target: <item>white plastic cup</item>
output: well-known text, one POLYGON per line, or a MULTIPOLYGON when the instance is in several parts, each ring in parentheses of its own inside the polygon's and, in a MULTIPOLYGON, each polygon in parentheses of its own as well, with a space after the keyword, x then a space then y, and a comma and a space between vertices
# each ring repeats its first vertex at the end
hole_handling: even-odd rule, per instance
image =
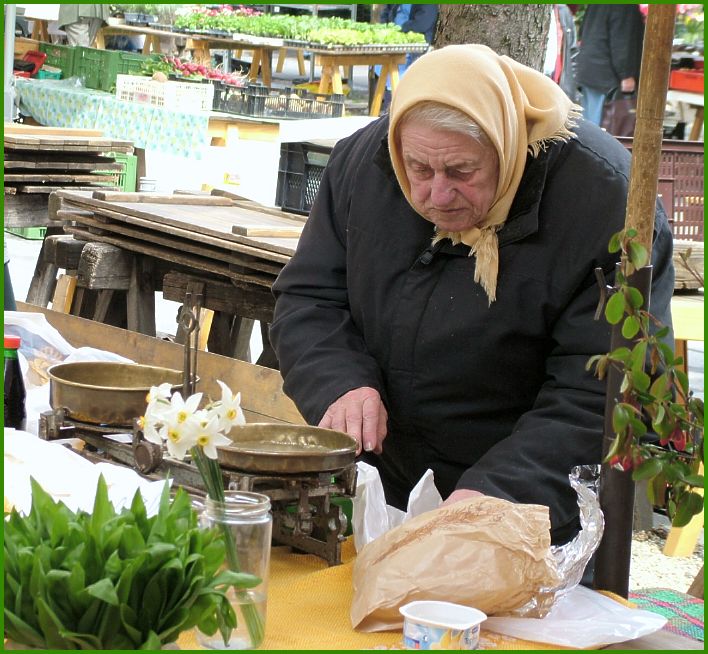
POLYGON ((404 618, 403 635, 405 648, 427 650, 431 649, 470 650, 477 649, 479 643, 480 625, 487 617, 482 611, 469 607, 444 601, 413 601, 398 609, 404 618))

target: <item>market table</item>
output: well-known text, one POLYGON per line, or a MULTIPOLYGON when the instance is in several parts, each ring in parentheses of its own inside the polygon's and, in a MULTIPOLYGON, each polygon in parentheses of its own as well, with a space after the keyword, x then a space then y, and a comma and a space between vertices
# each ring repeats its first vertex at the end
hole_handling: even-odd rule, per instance
POLYGON ((319 49, 315 47, 310 49, 313 55, 317 55, 317 61, 321 64, 322 70, 319 88, 319 93, 343 93, 342 75, 339 67, 350 67, 356 65, 374 66, 380 64, 381 70, 371 103, 370 116, 379 116, 384 94, 389 80, 392 93, 396 88, 399 81, 399 65, 405 64, 406 58, 405 48, 397 51, 391 49, 366 51, 366 47, 356 50, 319 49))
MULTIPOLYGON (((349 611, 352 595, 352 571, 355 555, 352 543, 350 539, 343 544, 343 565, 328 567, 324 560, 309 554, 298 554, 283 546, 273 547, 272 553, 265 641, 262 649, 397 649, 402 647, 400 630, 367 634, 354 631, 349 620, 349 611)), ((232 388, 242 392, 242 403, 249 421, 279 421, 300 423, 303 419, 282 392, 282 381, 278 372, 201 351, 198 355, 198 368, 209 385, 204 391, 214 393, 217 379, 222 379, 232 388)), ((75 347, 92 347, 105 350, 107 343, 114 353, 129 357, 139 363, 174 368, 180 368, 183 349, 172 343, 20 303, 20 311, 40 312, 75 347)), ((607 647, 613 649, 697 650, 704 649, 701 642, 676 635, 664 629, 647 636, 607 647)), ((484 649, 546 650, 567 648, 501 636, 485 629, 483 624, 480 646, 484 649)), ((177 645, 183 649, 199 649, 194 633, 188 631, 179 638, 177 645)))
POLYGON ((38 80, 18 78, 16 82, 20 111, 43 125, 50 126, 95 129, 102 131, 106 137, 127 139, 137 147, 186 157, 201 158, 204 147, 208 145, 209 112, 189 112, 165 109, 151 104, 121 101, 109 93, 73 86, 61 80, 38 80))

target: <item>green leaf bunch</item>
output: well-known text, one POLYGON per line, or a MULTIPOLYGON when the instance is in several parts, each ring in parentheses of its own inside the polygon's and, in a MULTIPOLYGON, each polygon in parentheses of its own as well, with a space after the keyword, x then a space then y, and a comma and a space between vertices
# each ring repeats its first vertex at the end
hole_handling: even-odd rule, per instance
POLYGON ((237 619, 225 593, 229 585, 241 589, 257 585, 260 580, 251 575, 220 571, 227 555, 221 530, 201 528, 186 491, 178 489, 172 502, 166 484, 156 514, 149 518, 138 490, 130 507, 117 512, 109 500, 106 481, 100 476, 92 513, 74 512, 61 502, 57 502, 32 478, 32 508, 26 517, 13 510, 4 524, 4 561, 5 565, 4 608, 5 636, 15 642, 39 649, 156 649, 177 639, 180 633, 196 626, 210 635, 220 629, 226 640, 237 619))
POLYGON ((193 13, 176 17, 174 27, 195 31, 216 30, 257 36, 295 40, 327 45, 343 45, 356 46, 372 44, 394 45, 409 44, 426 44, 425 37, 417 32, 404 33, 396 24, 370 24, 337 17, 298 16, 265 14, 247 16, 235 12, 210 15, 199 10, 193 13))
POLYGON ((669 329, 643 308, 645 302, 641 292, 629 284, 628 280, 633 273, 647 265, 649 257, 646 248, 636 241, 637 231, 631 228, 612 235, 608 250, 620 254, 620 267, 617 273, 614 291, 605 305, 605 318, 610 325, 620 325, 622 335, 629 344, 590 358, 585 366, 603 380, 612 366, 621 374, 620 390, 621 397, 612 409, 612 426, 615 436, 605 461, 619 470, 632 471, 633 480, 663 479, 668 487, 667 510, 674 526, 686 526, 692 517, 703 510, 703 496, 695 490, 703 487, 704 477, 698 473, 699 463, 703 461, 704 435, 704 403, 691 392, 687 375, 680 367, 684 362, 666 340, 670 333, 669 329), (658 436, 659 446, 646 442, 649 428, 658 436))

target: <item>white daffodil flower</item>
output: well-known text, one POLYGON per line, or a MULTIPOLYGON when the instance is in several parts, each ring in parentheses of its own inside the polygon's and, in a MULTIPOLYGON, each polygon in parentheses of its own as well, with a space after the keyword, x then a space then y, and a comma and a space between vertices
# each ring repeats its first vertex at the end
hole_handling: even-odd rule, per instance
POLYGON ((199 425, 195 433, 196 445, 201 446, 206 456, 212 459, 217 459, 217 446, 226 445, 230 444, 231 440, 222 434, 219 425, 220 419, 216 414, 199 421, 199 425))
POLYGON ((171 391, 171 385, 168 381, 157 386, 152 386, 146 397, 147 403, 150 404, 160 401, 169 402, 171 391))
POLYGON ((240 405, 240 393, 234 394, 228 386, 223 382, 217 379, 217 382, 221 388, 222 392, 221 400, 217 403, 216 410, 219 420, 219 426, 222 431, 228 433, 233 425, 245 424, 246 420, 240 405))
POLYGON ((161 445, 163 441, 162 437, 158 429, 161 423, 159 419, 155 417, 154 413, 147 411, 145 415, 140 417, 138 423, 143 433, 143 435, 146 440, 155 444, 161 445))
POLYGON ((163 418, 166 423, 185 423, 197 411, 203 395, 201 392, 190 396, 184 401, 179 392, 175 392, 172 396, 170 402, 171 405, 168 411, 164 412, 163 418))
POLYGON ((172 420, 167 422, 161 427, 160 431, 165 441, 169 454, 174 458, 181 460, 185 458, 187 452, 196 445, 196 436, 198 424, 192 419, 188 419, 181 422, 177 420, 172 420))

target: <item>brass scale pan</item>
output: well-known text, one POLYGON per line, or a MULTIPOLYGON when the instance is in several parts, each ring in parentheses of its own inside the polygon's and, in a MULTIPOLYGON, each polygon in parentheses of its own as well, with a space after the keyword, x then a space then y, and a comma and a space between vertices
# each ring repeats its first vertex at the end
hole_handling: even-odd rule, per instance
MULTIPOLYGON (((63 408, 70 419, 86 423, 130 427, 134 418, 143 414, 146 406, 146 395, 151 387, 169 381, 173 391, 182 389, 182 371, 144 365, 109 362, 78 362, 53 365, 48 371, 50 379, 50 403, 53 409, 63 408)), ((354 461, 356 453, 356 441, 348 435, 337 431, 303 425, 253 423, 234 427, 228 435, 234 445, 218 448, 219 463, 225 468, 265 474, 293 474, 332 471, 342 469, 354 461)))

